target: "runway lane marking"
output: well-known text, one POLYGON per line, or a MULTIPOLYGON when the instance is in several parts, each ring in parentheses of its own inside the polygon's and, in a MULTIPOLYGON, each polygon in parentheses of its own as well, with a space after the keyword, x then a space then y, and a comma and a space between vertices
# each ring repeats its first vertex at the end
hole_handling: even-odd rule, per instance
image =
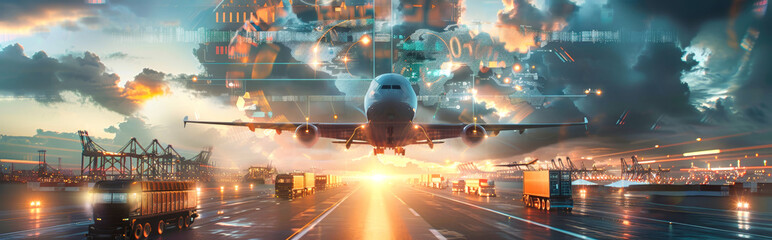
POLYGON ((415 209, 409 208, 409 209, 409 210, 414 216, 419 217, 421 216, 414 210, 415 209))
POLYGON ((301 238, 311 230, 328 215, 333 211, 343 202, 350 196, 355 192, 361 188, 361 185, 349 193, 335 204, 329 207, 322 213, 316 217, 310 222, 294 233, 286 239, 297 240, 301 238))
POLYGON ((392 191, 392 195, 402 203, 402 204, 407 205, 402 199, 397 196, 392 191))
POLYGON ((532 224, 552 230, 558 232, 566 234, 577 238, 586 239, 594 239, 587 236, 565 230, 530 220, 522 218, 509 214, 498 211, 462 201, 454 199, 437 194, 413 188, 411 189, 429 194, 462 204, 476 208, 494 213, 524 222, 532 224))
POLYGON ((439 240, 447 240, 447 238, 445 238, 440 232, 435 229, 429 229, 430 232, 439 240))

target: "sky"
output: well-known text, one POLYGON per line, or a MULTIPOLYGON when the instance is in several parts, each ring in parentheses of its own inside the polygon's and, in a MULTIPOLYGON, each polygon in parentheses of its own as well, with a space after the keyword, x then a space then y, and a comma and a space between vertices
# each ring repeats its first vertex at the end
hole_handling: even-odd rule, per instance
MULTIPOLYGON (((225 71, 216 66, 202 64, 199 42, 143 39, 163 29, 194 30, 211 26, 201 22, 221 1, 212 0, 111 0, 104 4, 87 4, 82 0, 1 1, 0 6, 0 111, 0 159, 34 159, 38 148, 51 148, 53 155, 72 168, 80 164, 77 130, 86 130, 113 151, 135 136, 144 144, 156 138, 191 156, 206 146, 214 146, 213 158, 219 166, 240 168, 271 162, 286 170, 314 167, 326 169, 376 168, 415 173, 436 167, 452 172, 454 163, 472 161, 488 170, 491 163, 522 161, 526 158, 550 159, 559 156, 585 157, 604 156, 586 164, 615 165, 626 150, 652 157, 713 148, 728 149, 771 144, 772 102, 768 64, 770 60, 770 20, 764 1, 686 1, 512 0, 458 1, 463 10, 459 22, 440 24, 409 21, 410 12, 401 5, 417 1, 393 1, 396 32, 408 35, 422 28, 442 34, 447 24, 475 25, 476 21, 495 44, 511 52, 522 51, 522 46, 535 47, 536 37, 518 29, 525 25, 545 31, 585 31, 674 32, 678 39, 668 43, 629 42, 616 44, 550 43, 544 49, 565 48, 576 61, 568 64, 544 53, 531 58, 546 84, 540 91, 545 94, 573 94, 588 89, 603 89, 602 97, 557 101, 526 116, 523 122, 551 122, 574 121, 586 116, 591 120, 588 129, 548 129, 529 131, 523 134, 503 133, 472 149, 454 139, 431 150, 424 146, 408 146, 406 157, 372 156, 370 147, 360 146, 344 152, 343 147, 323 140, 311 148, 303 148, 287 134, 221 127, 199 126, 183 128, 182 119, 187 116, 207 121, 251 120, 233 104, 234 97, 222 88, 191 83, 192 76, 216 76, 225 71), (658 145, 692 142, 697 138, 709 139, 732 136, 660 149, 639 150, 658 145), (625 124, 617 124, 623 115, 625 124)), ((280 81, 250 86, 250 91, 263 90, 266 95, 296 94, 354 94, 368 84, 340 81, 294 84, 280 81)), ((308 114, 322 121, 329 121, 327 105, 273 104, 274 109, 289 121, 301 121, 308 114)), ((518 111, 516 106, 479 101, 486 121, 512 122, 518 111)), ((459 122, 458 113, 448 113, 435 121, 433 106, 423 106, 418 112, 417 121, 459 122)), ((291 78, 311 73, 309 65, 273 68, 270 76, 291 78)), ((278 59, 304 60, 303 48, 295 45, 276 45, 278 59)), ((359 101, 335 107, 346 121, 362 121, 359 101)), ((302 26, 307 23, 303 14, 287 16, 284 26, 302 26)), ((373 63, 364 62, 351 65, 354 73, 366 76, 373 63)), ((688 167, 689 161, 673 162, 672 167, 688 167)), ((772 152, 767 148, 753 148, 763 156, 772 152)), ((717 164, 735 163, 730 154, 717 164)), ((367 54, 355 48, 356 54, 367 54)))

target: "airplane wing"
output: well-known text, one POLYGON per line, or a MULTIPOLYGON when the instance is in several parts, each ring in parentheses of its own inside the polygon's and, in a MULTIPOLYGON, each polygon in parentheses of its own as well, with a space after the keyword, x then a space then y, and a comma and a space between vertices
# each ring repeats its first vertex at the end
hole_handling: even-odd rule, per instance
MULTIPOLYGON (((490 134, 496 135, 501 131, 507 131, 509 130, 518 131, 522 134, 526 129, 537 128, 559 127, 570 126, 586 126, 589 120, 585 117, 583 122, 555 123, 537 123, 515 124, 477 124, 482 127, 490 134)), ((467 124, 420 124, 426 131, 428 137, 432 140, 436 140, 460 137, 462 130, 467 124)))
MULTIPOLYGON (((308 124, 311 124, 317 127, 319 131, 320 137, 342 140, 347 140, 366 141, 363 135, 355 132, 358 127, 362 125, 362 123, 326 123, 308 122, 308 124), (353 134, 354 138, 351 139, 353 134)), ((272 129, 277 131, 277 134, 281 134, 284 131, 289 131, 294 133, 297 127, 303 124, 306 124, 306 122, 280 122, 276 123, 266 122, 224 122, 202 121, 190 121, 186 116, 183 121, 185 127, 188 123, 201 124, 235 126, 240 126, 247 127, 253 132, 257 129, 272 129)))

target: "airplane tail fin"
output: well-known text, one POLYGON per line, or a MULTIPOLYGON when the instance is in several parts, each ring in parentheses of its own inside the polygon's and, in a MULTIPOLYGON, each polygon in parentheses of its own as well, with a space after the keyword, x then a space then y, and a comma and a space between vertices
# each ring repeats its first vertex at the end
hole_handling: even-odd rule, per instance
POLYGON ((183 119, 183 127, 185 128, 189 118, 187 117, 189 116, 185 116, 183 119))

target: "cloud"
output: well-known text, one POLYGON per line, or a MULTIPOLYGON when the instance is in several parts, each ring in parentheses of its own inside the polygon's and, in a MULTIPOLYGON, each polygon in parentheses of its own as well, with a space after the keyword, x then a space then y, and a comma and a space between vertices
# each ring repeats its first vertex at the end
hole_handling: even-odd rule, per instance
POLYGON ((497 33, 499 41, 505 43, 505 48, 509 51, 518 51, 522 53, 526 52, 531 48, 536 46, 535 38, 537 37, 537 31, 557 31, 561 30, 568 24, 567 21, 572 17, 578 8, 574 3, 566 0, 549 0, 545 2, 547 8, 543 11, 539 9, 531 3, 525 0, 501 0, 505 8, 498 12, 497 33))
POLYGON ((44 51, 37 52, 30 58, 23 54, 23 46, 17 44, 7 46, 0 51, 0 72, 5 73, 0 78, 0 92, 16 96, 31 96, 41 103, 63 102, 61 92, 66 91, 71 91, 109 110, 126 115, 133 114, 146 100, 169 93, 169 89, 163 79, 164 74, 149 69, 145 69, 123 87, 119 86, 120 79, 118 75, 106 72, 106 67, 95 53, 85 52, 82 56, 66 55, 59 59, 50 58, 44 51))
POLYGON ((692 0, 669 2, 639 0, 641 1, 617 1, 609 2, 607 7, 614 10, 615 21, 619 21, 618 23, 633 27, 636 29, 642 29, 648 27, 652 20, 661 19, 665 19, 672 22, 674 28, 679 29, 680 39, 682 44, 687 45, 705 23, 719 19, 734 19, 740 16, 749 16, 740 14, 751 6, 753 1, 714 1, 692 0))
POLYGON ((129 54, 125 53, 126 52, 122 52, 118 51, 120 52, 114 52, 109 54, 104 58, 107 59, 125 59, 130 58, 129 54))
POLYGON ((26 34, 37 30, 46 29, 61 23, 67 28, 72 29, 78 28, 75 22, 82 18, 96 15, 100 7, 96 7, 84 4, 83 0, 49 0, 37 1, 11 0, 0 2, 0 32, 15 34, 26 34))

